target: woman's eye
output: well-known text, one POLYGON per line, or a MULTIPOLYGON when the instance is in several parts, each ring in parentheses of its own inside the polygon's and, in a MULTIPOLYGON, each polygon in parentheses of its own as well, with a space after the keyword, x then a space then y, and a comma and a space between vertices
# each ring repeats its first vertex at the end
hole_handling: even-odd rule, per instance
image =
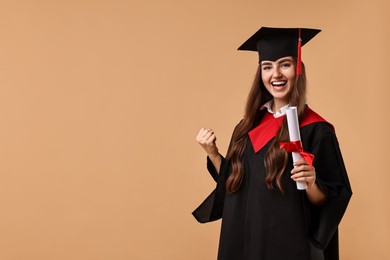
POLYGON ((271 68, 271 66, 263 66, 262 69, 265 70, 270 70, 271 68))
POLYGON ((281 66, 284 68, 288 68, 292 65, 289 63, 283 63, 281 66))

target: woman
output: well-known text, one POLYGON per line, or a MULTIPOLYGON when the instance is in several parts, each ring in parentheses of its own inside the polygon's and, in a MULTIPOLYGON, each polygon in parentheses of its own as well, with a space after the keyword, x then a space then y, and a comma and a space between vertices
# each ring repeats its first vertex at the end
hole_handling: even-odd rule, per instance
POLYGON ((306 97, 306 79, 305 70, 300 57, 301 47, 315 36, 321 30, 290 28, 272 28, 262 27, 238 49, 259 52, 259 65, 255 79, 247 100, 244 117, 234 130, 226 158, 219 154, 216 144, 216 135, 212 130, 202 128, 196 138, 208 155, 208 169, 218 185, 211 195, 192 213, 199 222, 204 223, 222 218, 222 223, 218 256, 218 260, 249 260, 290 259, 297 260, 338 259, 338 227, 352 194, 348 179, 333 126, 305 105, 306 97), (289 140, 285 111, 289 106, 296 106, 298 111, 302 144, 304 150, 314 155, 313 167, 306 161, 302 159, 293 164, 291 156, 284 150, 280 148, 280 143, 289 140), (296 181, 307 182, 307 190, 297 190, 296 181))

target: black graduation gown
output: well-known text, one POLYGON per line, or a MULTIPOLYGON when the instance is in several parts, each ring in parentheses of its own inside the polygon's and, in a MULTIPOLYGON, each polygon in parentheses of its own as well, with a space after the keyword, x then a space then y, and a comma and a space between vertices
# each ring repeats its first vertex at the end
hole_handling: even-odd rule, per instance
POLYGON ((218 260, 309 260, 314 259, 310 252, 311 245, 321 249, 325 260, 338 260, 338 225, 345 211, 352 193, 337 139, 332 127, 328 123, 320 122, 305 126, 300 129, 304 151, 314 154, 313 166, 315 167, 317 183, 327 196, 327 203, 321 206, 314 206, 308 201, 305 191, 297 190, 295 182, 290 178, 293 165, 291 155, 282 179, 282 183, 285 188, 285 195, 276 189, 272 190, 268 189, 264 182, 265 175, 264 158, 265 153, 269 148, 273 139, 264 146, 259 152, 255 154, 251 141, 247 140, 243 158, 244 176, 242 184, 239 190, 232 194, 226 192, 226 181, 231 171, 229 162, 223 158, 219 175, 209 159, 207 165, 209 172, 217 183, 217 187, 193 213, 194 217, 202 224, 222 218, 222 222, 218 255, 218 260))

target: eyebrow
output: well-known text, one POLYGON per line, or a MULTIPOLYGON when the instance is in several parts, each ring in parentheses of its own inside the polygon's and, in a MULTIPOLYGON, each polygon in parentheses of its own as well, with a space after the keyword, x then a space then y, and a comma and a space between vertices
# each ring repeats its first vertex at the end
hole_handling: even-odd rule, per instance
POLYGON ((290 58, 286 58, 281 60, 277 63, 282 63, 288 61, 288 62, 292 62, 294 61, 290 58))
POLYGON ((261 65, 261 66, 266 65, 272 65, 272 62, 270 62, 264 61, 266 62, 262 62, 261 65))
MULTIPOLYGON (((288 62, 292 62, 294 61, 290 58, 285 58, 280 60, 279 59, 278 63, 288 62)), ((274 63, 270 61, 265 61, 261 63, 261 66, 266 65, 271 65, 274 63)))

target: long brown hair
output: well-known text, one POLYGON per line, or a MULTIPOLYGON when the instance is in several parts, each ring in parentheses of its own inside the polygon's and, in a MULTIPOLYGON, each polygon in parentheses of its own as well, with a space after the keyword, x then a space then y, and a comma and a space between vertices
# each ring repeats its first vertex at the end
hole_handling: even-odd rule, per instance
MULTIPOLYGON (((248 136, 248 132, 255 127, 260 122, 262 114, 260 108, 264 104, 274 98, 266 89, 263 83, 261 75, 261 65, 259 64, 253 84, 248 96, 245 108, 244 116, 242 120, 237 126, 233 135, 231 145, 227 154, 227 158, 230 162, 232 167, 232 172, 227 181, 226 186, 228 192, 236 192, 241 185, 244 175, 244 171, 242 163, 242 159, 248 136)), ((278 131, 268 150, 265 155, 264 161, 265 165, 266 173, 265 183, 269 189, 274 189, 275 185, 283 193, 284 191, 281 182, 281 178, 288 162, 288 156, 286 152, 279 147, 279 142, 288 140, 288 129, 286 119, 284 119, 281 127, 278 131)), ((304 113, 306 97, 306 76, 304 64, 302 62, 302 74, 296 77, 289 99, 289 105, 297 107, 298 116, 300 120, 304 113)))

